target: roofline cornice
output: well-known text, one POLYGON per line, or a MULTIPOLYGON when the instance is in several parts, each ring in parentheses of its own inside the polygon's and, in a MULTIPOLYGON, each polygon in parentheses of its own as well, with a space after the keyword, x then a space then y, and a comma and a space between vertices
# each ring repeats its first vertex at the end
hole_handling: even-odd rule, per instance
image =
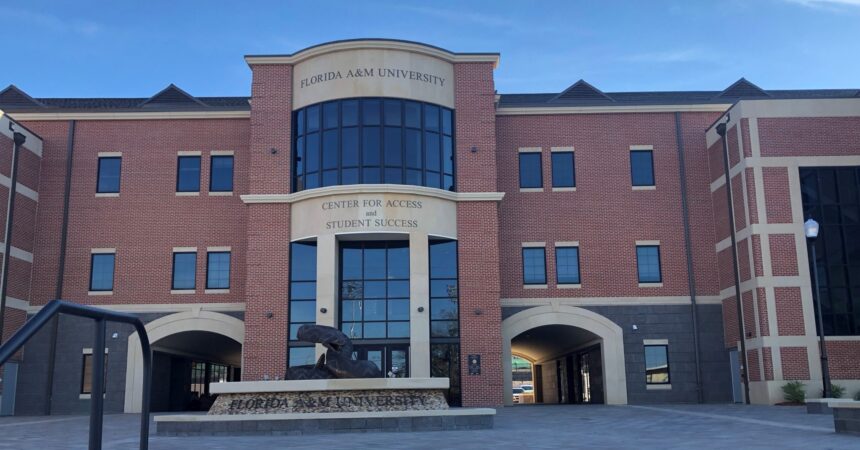
POLYGON ((250 119, 250 110, 208 111, 203 111, 160 111, 146 112, 142 111, 112 112, 52 112, 12 113, 17 121, 46 121, 69 120, 152 120, 175 119, 250 119))
POLYGON ((283 55, 246 55, 245 60, 248 65, 294 64, 311 58, 330 53, 342 51, 368 49, 399 50, 431 56, 452 63, 472 62, 487 63, 492 63, 495 69, 498 65, 500 57, 500 53, 456 53, 437 47, 421 43, 409 41, 381 39, 360 39, 356 40, 335 41, 307 48, 291 54, 283 55))
POLYGON ((517 115, 542 115, 565 114, 589 114, 612 113, 656 113, 679 112, 724 112, 732 106, 731 102, 724 104, 700 104, 678 105, 612 105, 590 106, 555 107, 499 107, 496 111, 496 116, 517 115))

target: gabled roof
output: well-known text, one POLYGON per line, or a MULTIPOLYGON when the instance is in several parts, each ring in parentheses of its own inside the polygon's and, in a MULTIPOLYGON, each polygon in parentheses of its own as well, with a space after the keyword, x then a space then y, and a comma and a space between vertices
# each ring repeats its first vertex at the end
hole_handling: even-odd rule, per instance
POLYGON ((717 95, 716 98, 741 98, 764 97, 770 97, 772 96, 758 86, 742 77, 734 83, 717 95))
POLYGON ((614 101, 614 100, 592 85, 581 79, 550 100, 551 102, 566 101, 614 101))
POLYGON ((14 85, 11 84, 0 92, 0 107, 25 108, 40 108, 45 106, 41 102, 31 97, 23 91, 18 88, 14 85))
POLYGON ((140 107, 157 106, 193 106, 206 107, 207 105, 178 87, 172 83, 148 99, 140 103, 140 107))

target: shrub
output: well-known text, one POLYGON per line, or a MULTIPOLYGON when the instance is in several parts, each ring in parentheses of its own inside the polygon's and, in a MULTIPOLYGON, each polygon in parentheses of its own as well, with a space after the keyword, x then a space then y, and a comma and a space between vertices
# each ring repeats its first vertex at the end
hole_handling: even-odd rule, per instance
MULTIPOLYGON (((842 398, 845 394, 845 387, 840 385, 835 384, 831 384, 831 398, 842 398)), ((822 395, 823 397, 823 392, 822 395)))
POLYGON ((799 381, 793 381, 786 384, 782 386, 782 390, 784 394, 784 398, 787 402, 794 403, 805 403, 805 384, 799 381))

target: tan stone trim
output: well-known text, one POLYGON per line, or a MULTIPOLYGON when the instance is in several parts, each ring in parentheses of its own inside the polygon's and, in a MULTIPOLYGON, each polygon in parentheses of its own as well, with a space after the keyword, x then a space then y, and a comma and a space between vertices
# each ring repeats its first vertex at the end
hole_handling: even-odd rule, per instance
POLYGON ((231 246, 210 246, 212 247, 207 247, 207 252, 229 252, 232 250, 231 246))
POLYGON ((387 193, 396 194, 419 195, 460 202, 471 201, 501 201, 505 194, 504 192, 468 192, 460 193, 419 186, 380 184, 366 184, 362 185, 348 185, 332 186, 306 190, 289 194, 248 194, 239 196, 243 202, 248 204, 263 203, 291 203, 319 197, 344 194, 364 194, 387 193))
POLYGON ((542 152, 542 147, 519 147, 518 149, 518 153, 538 153, 542 152))
POLYGON ((88 295, 91 296, 110 296, 114 294, 114 292, 112 291, 88 291, 88 295))
POLYGON ((116 248, 92 248, 91 250, 91 254, 105 254, 116 253, 116 248))
POLYGON ((351 41, 334 42, 305 49, 290 55, 245 55, 245 61, 249 65, 293 64, 325 54, 344 51, 367 49, 397 50, 426 55, 452 63, 472 62, 481 63, 492 63, 495 69, 498 65, 500 57, 498 53, 453 53, 446 50, 417 43, 386 40, 355 40, 351 41))
MULTIPOLYGON (((808 277, 798 276, 771 276, 769 277, 763 276, 741 282, 741 293, 760 287, 766 288, 769 287, 798 287, 809 286, 808 277)), ((736 293, 733 285, 721 290, 720 295, 721 300, 733 297, 736 293)))
POLYGON ((213 383, 210 388, 212 393, 219 394, 254 393, 267 392, 302 392, 356 390, 386 390, 403 389, 428 390, 447 389, 451 386, 448 378, 410 377, 408 378, 357 378, 305 380, 245 381, 225 383, 213 383))
MULTIPOLYGON (((180 303, 158 304, 124 304, 100 305, 97 307, 115 311, 133 313, 169 313, 193 311, 194 310, 220 312, 240 312, 245 310, 245 302, 234 302, 232 303, 180 303)), ((37 313, 43 306, 38 306, 34 305, 27 308, 27 312, 31 314, 37 313)))
MULTIPOLYGON (((39 201, 39 195, 37 191, 24 185, 20 182, 16 182, 16 193, 20 194, 37 202, 39 201)), ((8 188, 11 186, 11 180, 8 176, 0 174, 0 186, 4 186, 8 188)))
POLYGON ((519 192, 523 193, 527 193, 544 192, 544 189, 542 188, 521 188, 520 187, 519 192))
POLYGON ((648 185, 646 186, 632 186, 632 190, 635 191, 645 191, 656 190, 656 185, 648 185))
POLYGON ((178 151, 176 156, 202 156, 202 152, 200 151, 178 151))
POLYGON ((860 335, 845 335, 843 336, 825 336, 825 340, 828 341, 837 341, 835 342, 842 341, 860 341, 860 335))
POLYGON ((234 156, 235 152, 232 150, 214 150, 210 152, 210 156, 234 156))
POLYGON ((522 289, 547 289, 549 285, 545 284, 524 284, 522 289))
POLYGON ((103 152, 98 152, 97 156, 98 158, 109 157, 122 157, 122 152, 116 151, 107 151, 103 152))
POLYGON ((201 192, 197 191, 188 191, 186 192, 175 192, 175 196, 180 197, 199 197, 201 192))
MULTIPOLYGON (((551 190, 553 192, 574 192, 576 191, 576 187, 552 187, 551 190)), ((522 193, 522 188, 521 191, 522 193)))
POLYGON ((205 289, 204 292, 206 294, 228 294, 230 293, 230 289, 205 289))
POLYGON ((671 384, 646 384, 646 390, 671 390, 672 388, 671 384))
POLYGON ((517 115, 540 115, 585 114, 622 113, 656 113, 679 112, 724 112, 732 105, 728 104, 700 104, 698 105, 653 105, 621 106, 589 106, 567 107, 501 107, 496 109, 496 116, 517 115))
MULTIPOLYGON (((32 252, 26 251, 14 246, 12 246, 10 250, 10 257, 27 262, 32 263, 34 257, 32 252)), ((5 247, 4 243, 0 242, 0 254, 3 254, 5 251, 5 247)))
POLYGON ((43 149, 43 142, 40 136, 33 133, 21 125, 17 123, 18 115, 17 113, 14 119, 1 109, 0 112, 0 135, 13 139, 14 132, 10 128, 10 123, 15 131, 23 134, 27 137, 23 147, 41 158, 43 149))
POLYGON ((630 145, 629 148, 630 151, 644 150, 648 150, 653 151, 655 146, 651 145, 630 145))
POLYGON ((658 282, 660 283, 638 283, 638 287, 641 288, 659 288, 663 287, 663 282, 658 282))
POLYGON ((209 191, 208 194, 209 196, 224 197, 230 197, 234 195, 233 191, 209 191))
POLYGON ((537 247, 544 248, 546 247, 546 242, 524 242, 520 244, 522 248, 533 248, 537 247))
MULTIPOLYGON (((502 307, 529 306, 554 305, 552 304, 574 306, 624 306, 647 305, 686 305, 691 304, 691 300, 689 296, 651 296, 645 297, 640 296, 636 297, 555 297, 533 298, 502 298, 500 301, 502 307)), ((704 305, 718 305, 722 302, 715 296, 696 296, 697 304, 704 305)))
POLYGON ((116 198, 120 196, 120 192, 116 192, 100 193, 98 192, 94 194, 96 198, 116 198))
POLYGON ((7 296, 6 299, 6 307, 12 309, 27 311, 30 309, 29 301, 15 298, 7 296))
POLYGON ((554 243, 555 248, 556 247, 578 247, 580 246, 579 241, 558 241, 554 243))
POLYGON ((458 416, 495 416, 496 410, 492 408, 457 408, 437 410, 389 411, 357 412, 317 413, 254 414, 209 415, 205 414, 153 415, 154 422, 230 422, 250 420, 259 421, 277 421, 323 419, 358 419, 362 420, 377 418, 443 417, 458 416))
POLYGON ((173 247, 172 251, 175 253, 186 252, 197 252, 199 248, 195 247, 173 247))
POLYGON ((643 339, 643 345, 669 345, 669 340, 667 339, 643 339))
POLYGON ((140 112, 136 111, 122 112, 66 112, 44 113, 21 113, 15 115, 16 119, 23 121, 96 120, 156 120, 175 119, 179 120, 190 119, 250 119, 250 111, 198 111, 176 112, 140 112))
POLYGON ((194 289, 170 289, 170 294, 178 295, 191 294, 196 294, 196 290, 194 289))
POLYGON ((635 241, 635 246, 658 246, 660 245, 660 241, 658 240, 639 240, 635 241))
POLYGON ((556 285, 557 290, 558 289, 579 289, 582 287, 581 283, 574 283, 576 284, 570 283, 561 283, 556 285))
MULTIPOLYGON (((91 348, 83 348, 82 350, 82 354, 85 355, 89 355, 93 354, 93 349, 91 348)), ((104 351, 105 355, 109 353, 109 348, 105 348, 104 351)))
POLYGON ((558 147, 551 147, 550 150, 552 152, 564 152, 575 153, 575 148, 572 146, 562 146, 558 147))

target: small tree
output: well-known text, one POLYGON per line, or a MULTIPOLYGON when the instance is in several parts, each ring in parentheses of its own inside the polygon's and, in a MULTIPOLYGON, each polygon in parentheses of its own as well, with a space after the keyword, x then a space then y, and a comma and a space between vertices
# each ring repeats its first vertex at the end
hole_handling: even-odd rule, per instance
POLYGON ((805 403, 805 384, 799 381, 793 381, 786 384, 782 386, 782 390, 784 394, 784 398, 787 402, 794 403, 805 403))

